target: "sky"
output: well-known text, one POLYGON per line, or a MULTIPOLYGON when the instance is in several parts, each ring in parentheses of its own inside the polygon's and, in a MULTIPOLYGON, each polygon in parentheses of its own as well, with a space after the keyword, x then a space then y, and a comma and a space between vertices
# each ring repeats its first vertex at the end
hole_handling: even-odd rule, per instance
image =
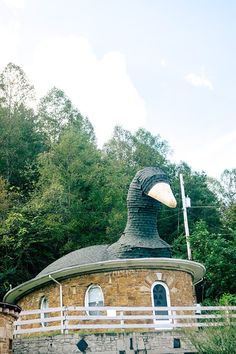
POLYGON ((175 162, 186 161, 194 170, 204 171, 210 176, 219 178, 224 169, 236 168, 236 64, 236 24, 236 2, 232 0, 58 0, 0 0, 0 72, 10 61, 21 66, 36 89, 38 98, 42 97, 54 86, 63 90, 82 114, 89 118, 94 127, 99 147, 112 136, 114 126, 119 125, 133 132, 142 127, 168 142, 173 152, 169 159, 175 162))

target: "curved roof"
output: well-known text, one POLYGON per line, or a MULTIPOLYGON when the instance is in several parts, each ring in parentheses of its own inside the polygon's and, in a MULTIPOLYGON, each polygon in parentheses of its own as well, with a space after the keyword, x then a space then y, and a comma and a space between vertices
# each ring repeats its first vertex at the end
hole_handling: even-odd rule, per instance
POLYGON ((107 260, 107 253, 106 251, 109 246, 107 245, 95 245, 93 246, 87 247, 71 252, 68 254, 62 257, 50 264, 39 273, 36 277, 40 277, 44 275, 51 274, 63 269, 68 268, 79 266, 85 264, 90 264, 100 262, 106 260, 107 260))
MULTIPOLYGON (((195 262, 186 260, 170 258, 144 258, 124 259, 120 259, 97 261, 94 258, 92 263, 89 259, 89 263, 72 264, 78 255, 79 259, 79 262, 85 261, 82 253, 84 253, 85 249, 81 249, 81 250, 73 252, 53 263, 47 267, 36 277, 24 283, 23 283, 12 289, 4 296, 4 301, 15 304, 21 297, 35 289, 47 284, 52 281, 50 277, 51 276, 58 280, 64 279, 75 275, 99 272, 116 271, 126 269, 161 269, 182 271, 186 272, 192 276, 194 285, 195 284, 202 280, 205 273, 205 268, 202 264, 195 262), (69 267, 65 261, 70 262, 69 258, 73 258, 72 259, 69 267), (62 265, 61 261, 63 258, 63 268, 58 268, 62 265), (50 267, 54 265, 54 270, 50 267)), ((89 258, 93 254, 95 257, 100 256, 96 254, 99 250, 104 252, 103 254, 105 258, 108 254, 107 249, 107 245, 102 246, 96 246, 88 247, 86 253, 89 258)))

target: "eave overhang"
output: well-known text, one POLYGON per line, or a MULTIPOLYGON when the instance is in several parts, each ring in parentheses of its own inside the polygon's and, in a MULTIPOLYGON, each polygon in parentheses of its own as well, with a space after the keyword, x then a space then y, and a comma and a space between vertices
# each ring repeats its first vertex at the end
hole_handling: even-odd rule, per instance
POLYGON ((182 271, 191 275, 193 280, 193 284, 200 282, 203 278, 205 274, 205 267, 200 263, 187 260, 168 258, 136 258, 134 259, 119 259, 80 265, 61 269, 32 279, 19 285, 7 292, 4 297, 4 301, 13 304, 17 303, 17 301, 25 295, 40 287, 52 282, 48 275, 52 276, 58 280, 68 278, 68 277, 78 275, 121 270, 142 269, 171 270, 182 271))

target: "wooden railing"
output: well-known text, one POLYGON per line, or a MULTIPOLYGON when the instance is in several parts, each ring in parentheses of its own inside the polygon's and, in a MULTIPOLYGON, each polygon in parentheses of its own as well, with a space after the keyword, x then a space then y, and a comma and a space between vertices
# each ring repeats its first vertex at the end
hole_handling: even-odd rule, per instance
POLYGON ((215 307, 211 306, 167 307, 83 307, 65 306, 61 308, 49 308, 45 310, 40 310, 22 311, 19 318, 14 324, 15 326, 14 335, 23 335, 33 333, 42 332, 59 331, 66 334, 68 331, 91 330, 130 329, 155 330, 165 330, 177 328, 189 327, 224 326, 228 324, 236 325, 236 306, 219 306, 215 307), (166 310, 166 314, 162 313, 166 310))

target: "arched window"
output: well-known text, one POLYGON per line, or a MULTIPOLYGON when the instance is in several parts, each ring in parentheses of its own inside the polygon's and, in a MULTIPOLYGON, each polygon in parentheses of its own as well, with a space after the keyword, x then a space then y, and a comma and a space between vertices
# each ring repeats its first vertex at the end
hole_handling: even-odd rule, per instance
MULTIPOLYGON (((100 307, 104 306, 104 299, 102 290, 100 286, 96 285, 92 285, 87 289, 85 297, 85 306, 88 307, 96 307, 96 306, 100 307)), ((91 315, 98 315, 101 313, 98 311, 89 311, 88 314, 91 315)))
MULTIPOLYGON (((42 298, 41 296, 40 303, 40 308, 41 310, 45 310, 48 309, 49 305, 48 307, 48 301, 47 297, 43 296, 42 298)), ((40 317, 42 321, 41 323, 42 327, 45 327, 49 324, 45 322, 44 323, 45 318, 47 318, 49 314, 44 312, 41 312, 40 317)))
POLYGON ((166 284, 161 282, 155 282, 152 287, 152 301, 153 307, 163 307, 163 310, 154 311, 154 313, 156 317, 154 321, 156 323, 160 322, 158 321, 161 321, 161 323, 168 323, 171 321, 168 319, 158 318, 158 316, 168 315, 169 311, 164 309, 165 307, 169 307, 170 305, 170 301, 169 290, 166 284))

